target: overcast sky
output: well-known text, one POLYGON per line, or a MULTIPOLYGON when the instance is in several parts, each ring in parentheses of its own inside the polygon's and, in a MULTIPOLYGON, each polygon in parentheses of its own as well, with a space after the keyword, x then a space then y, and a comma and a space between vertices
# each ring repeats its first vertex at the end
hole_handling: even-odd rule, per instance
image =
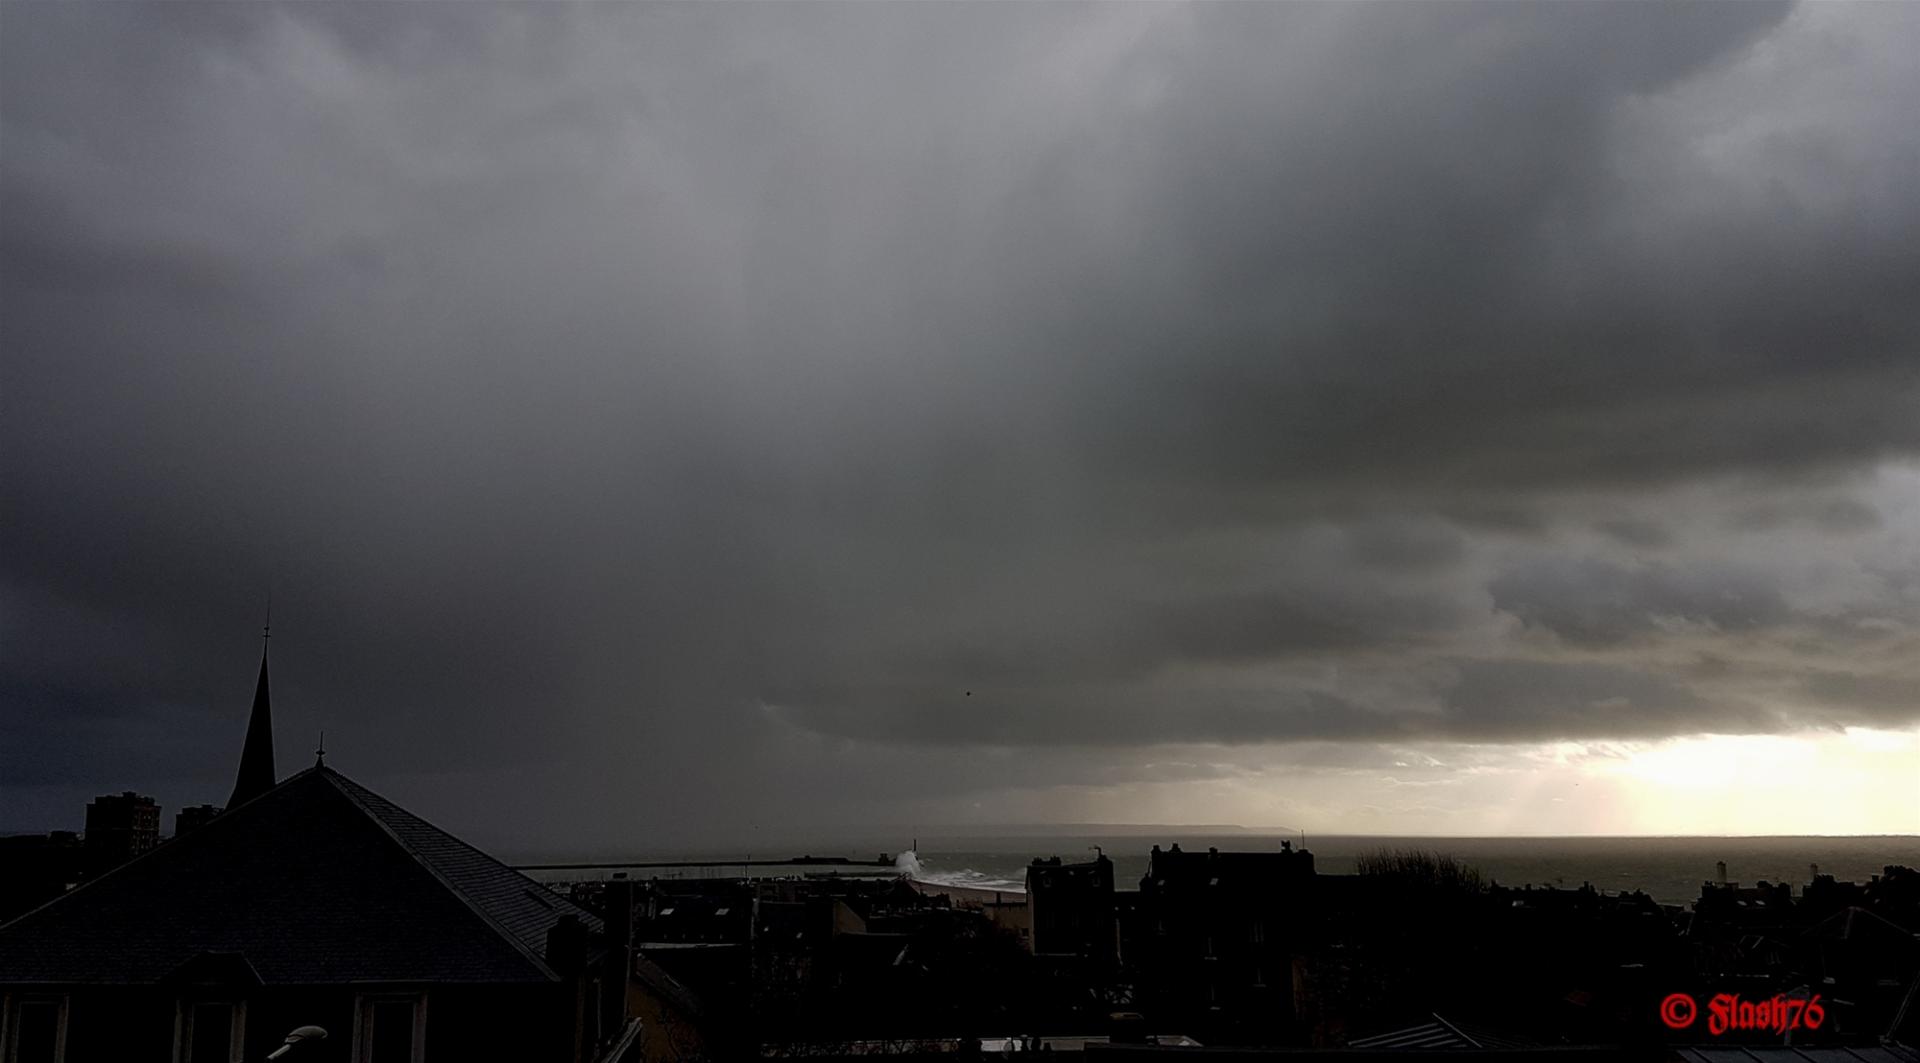
POLYGON ((324 727, 331 764, 477 842, 510 848, 676 845, 847 827, 1065 821, 1280 824, 1327 832, 1920 832, 1920 95, 1920 5, 442 5, 44 4, 11 0, 0 23, 0 829, 76 828, 89 795, 135 787, 178 806, 225 799, 239 751, 269 589, 279 765, 297 771, 324 727))

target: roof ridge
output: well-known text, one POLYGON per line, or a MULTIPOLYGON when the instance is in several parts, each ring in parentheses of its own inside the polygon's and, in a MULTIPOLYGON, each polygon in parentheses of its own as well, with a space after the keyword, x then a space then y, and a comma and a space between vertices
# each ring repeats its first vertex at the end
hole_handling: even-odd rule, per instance
POLYGON ((590 909, 583 908, 572 899, 547 889, 539 879, 534 879, 513 865, 472 843, 429 821, 424 816, 408 808, 402 808, 384 794, 376 794, 338 771, 323 766, 321 769, 339 781, 358 791, 364 792, 394 806, 394 812, 416 819, 424 827, 470 852, 479 858, 508 873, 523 883, 543 891, 547 897, 573 909, 579 915, 587 915, 593 919, 599 919, 599 915, 590 909))
POLYGON ((1470 1046, 1476 1048, 1485 1047, 1475 1038, 1469 1035, 1443 1017, 1438 1012, 1430 1013, 1435 1021, 1448 1030, 1465 1041, 1470 1046))
POLYGON ((597 921, 602 917, 567 897, 545 889, 544 884, 500 860, 485 850, 434 824, 408 809, 375 792, 333 769, 320 766, 321 770, 337 781, 384 802, 401 814, 410 818, 497 868, 506 872, 540 893, 545 900, 556 902, 573 910, 571 914, 582 915, 597 921))
MULTIPOLYGON (((546 961, 544 956, 536 952, 414 847, 406 842, 380 812, 373 808, 362 795, 377 798, 418 821, 432 831, 488 859, 503 868, 507 866, 420 817, 404 809, 331 768, 317 766, 307 770, 319 772, 335 791, 345 798, 387 838, 491 930, 498 937, 510 943, 514 950, 533 963, 538 971, 558 981, 560 976, 546 961)), ((518 872, 512 872, 537 888, 540 884, 518 872)))
POLYGON ((102 872, 87 877, 69 889, 11 918, 0 922, 0 929, 8 928, 101 882, 120 874, 160 853, 177 852, 174 847, 189 837, 202 838, 207 830, 219 830, 221 823, 230 822, 229 813, 249 806, 278 792, 284 787, 316 770, 308 768, 287 777, 265 791, 232 808, 224 808, 188 835, 175 835, 157 844, 153 848, 129 858, 102 872))

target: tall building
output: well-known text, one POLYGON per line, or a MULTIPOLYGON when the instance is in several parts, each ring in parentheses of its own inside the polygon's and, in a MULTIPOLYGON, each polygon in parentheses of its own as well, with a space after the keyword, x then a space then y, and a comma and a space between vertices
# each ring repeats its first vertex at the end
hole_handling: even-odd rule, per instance
POLYGON ((174 837, 181 837, 203 826, 222 811, 218 806, 206 804, 182 808, 176 813, 174 837))
POLYGON ((84 844, 89 870, 97 874, 153 849, 159 842, 160 809, 153 798, 130 791, 117 795, 101 795, 87 806, 85 822, 84 844))

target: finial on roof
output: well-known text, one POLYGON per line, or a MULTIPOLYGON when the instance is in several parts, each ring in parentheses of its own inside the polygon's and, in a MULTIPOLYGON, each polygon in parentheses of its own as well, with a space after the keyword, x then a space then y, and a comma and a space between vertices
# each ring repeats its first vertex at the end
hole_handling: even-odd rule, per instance
POLYGON ((316 750, 316 760, 315 767, 323 767, 325 754, 324 741, 325 734, 324 729, 319 731, 319 741, 316 750))

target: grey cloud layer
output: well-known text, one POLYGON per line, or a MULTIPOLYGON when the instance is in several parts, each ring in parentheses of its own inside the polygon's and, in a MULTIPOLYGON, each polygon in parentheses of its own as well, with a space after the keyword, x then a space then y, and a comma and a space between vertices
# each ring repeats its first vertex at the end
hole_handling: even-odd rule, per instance
POLYGON ((273 586, 289 728, 324 725, 376 772, 563 770, 590 796, 630 785, 643 801, 753 809, 834 779, 820 805, 855 810, 914 781, 936 796, 1009 785, 968 758, 1031 746, 1040 772, 1092 750, 1119 776, 1132 747, 1309 739, 1509 741, 1912 722, 1913 572, 1899 491, 1872 471, 1919 451, 1919 141, 1900 104, 1916 94, 1914 8, 1739 5, 1013 7, 10 6, 0 38, 0 460, 8 519, 0 522, 0 775, 21 785, 101 786, 142 770, 207 781, 225 771, 250 677, 244 630, 273 586), (876 767, 872 746, 923 750, 912 773, 876 767))

